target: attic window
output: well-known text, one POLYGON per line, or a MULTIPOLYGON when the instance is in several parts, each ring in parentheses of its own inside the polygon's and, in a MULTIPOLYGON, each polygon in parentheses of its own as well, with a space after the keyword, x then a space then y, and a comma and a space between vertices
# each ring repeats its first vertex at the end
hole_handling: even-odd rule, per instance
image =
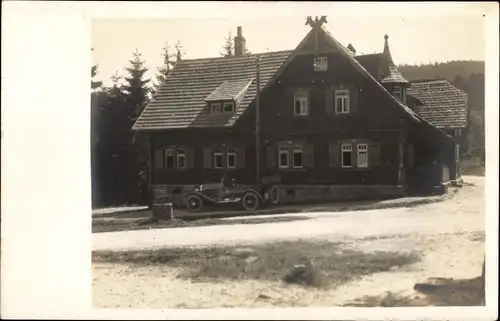
POLYGON ((223 112, 226 113, 230 113, 234 112, 234 103, 232 102, 224 102, 223 105, 223 112))
POLYGON ((233 113, 235 108, 234 107, 234 102, 230 101, 226 102, 214 102, 210 103, 210 111, 212 114, 229 113, 233 113))
POLYGON ((328 64, 327 57, 317 57, 315 58, 314 59, 314 71, 326 71, 328 68, 328 64))
POLYGON ((218 103, 211 103, 211 112, 212 114, 221 113, 222 111, 222 105, 219 101, 218 103))

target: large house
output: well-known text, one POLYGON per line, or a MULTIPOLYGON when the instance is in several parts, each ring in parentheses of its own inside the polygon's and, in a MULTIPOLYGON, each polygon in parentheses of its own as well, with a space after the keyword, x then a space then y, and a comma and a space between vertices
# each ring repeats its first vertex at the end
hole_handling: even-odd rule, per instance
POLYGON ((466 126, 466 96, 448 82, 440 80, 409 82, 399 72, 391 57, 387 35, 382 54, 356 55, 352 46, 344 47, 321 25, 327 20, 309 19, 310 31, 294 50, 245 55, 246 41, 239 26, 234 41, 234 57, 183 60, 177 63, 155 96, 140 116, 132 129, 148 135, 150 144, 152 197, 154 202, 168 197, 180 202, 184 190, 196 184, 219 182, 226 172, 242 183, 254 184, 270 177, 274 178, 283 203, 313 200, 351 199, 384 195, 391 196, 423 191, 442 191, 446 185, 460 179, 457 142, 454 136, 466 126))

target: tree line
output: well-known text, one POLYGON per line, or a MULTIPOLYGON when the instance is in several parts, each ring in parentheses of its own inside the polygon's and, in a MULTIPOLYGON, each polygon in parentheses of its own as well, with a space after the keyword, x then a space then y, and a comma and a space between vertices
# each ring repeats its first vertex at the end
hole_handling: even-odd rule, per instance
MULTIPOLYGON (((148 204, 150 199, 149 182, 149 163, 148 146, 144 136, 132 131, 131 128, 149 101, 156 93, 174 67, 187 54, 178 40, 173 49, 166 43, 162 50, 161 55, 163 59, 161 66, 157 68, 154 80, 144 78, 147 71, 146 63, 138 49, 133 53, 128 65, 124 68, 126 76, 122 77, 116 72, 111 78, 112 86, 104 86, 102 81, 97 81, 98 65, 91 66, 91 161, 92 203, 93 207, 112 206, 128 204, 148 204)), ((234 57, 234 39, 230 33, 222 47, 221 57, 234 57)))

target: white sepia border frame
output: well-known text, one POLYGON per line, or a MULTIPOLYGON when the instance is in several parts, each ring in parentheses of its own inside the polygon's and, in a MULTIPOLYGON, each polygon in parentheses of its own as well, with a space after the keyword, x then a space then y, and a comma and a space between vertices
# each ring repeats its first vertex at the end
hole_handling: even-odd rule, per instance
POLYGON ((210 2, 198 3, 182 2, 37 2, 2 2, 2 147, 1 314, 2 318, 179 319, 390 319, 409 320, 413 319, 490 320, 496 319, 498 296, 498 130, 498 38, 498 2, 425 3, 313 2, 210 2), (90 26, 92 18, 207 18, 274 16, 303 16, 304 12, 318 14, 333 6, 338 14, 365 15, 459 15, 484 14, 486 53, 486 198, 486 307, 400 308, 320 308, 176 310, 114 310, 92 309, 91 292, 90 139, 90 99, 88 92, 90 77, 90 26), (55 195, 65 191, 65 197, 56 201, 55 195))

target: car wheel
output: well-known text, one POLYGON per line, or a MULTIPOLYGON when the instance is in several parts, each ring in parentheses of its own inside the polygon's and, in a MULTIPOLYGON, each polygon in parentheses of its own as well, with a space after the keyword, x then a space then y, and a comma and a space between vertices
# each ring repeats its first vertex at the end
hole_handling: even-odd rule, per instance
POLYGON ((257 210, 260 204, 260 199, 258 195, 254 192, 252 191, 248 191, 243 195, 242 200, 242 205, 246 211, 253 211, 257 210))
POLYGON ((187 209, 191 212, 198 212, 202 209, 203 205, 203 201, 199 196, 195 195, 189 195, 186 201, 186 205, 187 209))
POLYGON ((275 184, 274 187, 273 185, 269 191, 269 198, 272 205, 278 205, 280 200, 280 195, 278 187, 275 184))

